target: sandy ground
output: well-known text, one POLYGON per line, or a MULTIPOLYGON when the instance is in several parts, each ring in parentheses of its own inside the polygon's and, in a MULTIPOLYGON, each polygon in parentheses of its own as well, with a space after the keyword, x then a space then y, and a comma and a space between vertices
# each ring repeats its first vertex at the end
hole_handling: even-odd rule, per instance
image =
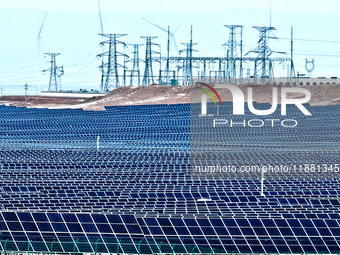
MULTIPOLYGON (((0 97, 0 104, 5 105, 10 105, 22 107, 47 108, 81 108, 85 110, 104 110, 105 106, 137 105, 158 104, 176 104, 194 102, 199 102, 202 91, 196 86, 176 86, 150 85, 152 86, 134 88, 130 87, 121 87, 113 91, 108 96, 88 99, 72 98, 54 97, 28 96, 25 101, 25 96, 4 96, 0 97)), ((302 86, 296 86, 308 89, 312 95, 310 102, 311 105, 323 105, 340 104, 340 84, 334 84, 330 85, 302 86)), ((254 94, 254 101, 263 103, 272 101, 272 85, 253 85, 254 94)), ((231 101, 232 97, 229 91, 225 89, 216 89, 223 101, 231 101)), ((250 85, 238 85, 247 96, 247 89, 250 85)), ((295 95, 295 97, 299 97, 303 95, 295 95)))

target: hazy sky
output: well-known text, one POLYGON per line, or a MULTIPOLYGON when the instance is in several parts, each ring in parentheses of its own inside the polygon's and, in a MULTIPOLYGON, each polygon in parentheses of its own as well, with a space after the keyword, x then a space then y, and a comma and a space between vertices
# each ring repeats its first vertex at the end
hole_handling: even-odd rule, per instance
MULTIPOLYGON (((268 0, 210 0, 101 0, 102 8, 108 11, 133 11, 138 12, 161 11, 172 11, 176 12, 181 11, 199 11, 206 12, 226 10, 237 9, 268 10, 269 7, 268 0)), ((97 11, 97 0, 60 0, 56 1, 48 0, 1 0, 1 9, 16 8, 23 8, 55 11, 86 12, 97 11)), ((335 14, 340 12, 338 0, 326 0, 322 1, 316 0, 272 0, 272 11, 284 11, 298 13, 306 13, 313 14, 324 13, 328 14, 332 13, 335 14)))
MULTIPOLYGON (((49 78, 48 72, 44 75, 41 71, 49 67, 49 59, 43 57, 43 52, 61 52, 57 58, 57 64, 64 66, 65 74, 62 78, 63 88, 98 88, 100 80, 99 66, 101 62, 96 56, 101 50, 99 43, 101 39, 98 35, 100 29, 97 0, 0 0, 0 84, 5 92, 16 85, 21 86, 26 82, 32 85, 31 90, 47 89, 49 78), (39 53, 37 36, 46 11, 48 11, 41 35, 39 53)), ((129 35, 121 39, 128 43, 144 43, 140 35, 154 35, 159 37, 154 41, 160 45, 160 50, 165 56, 166 44, 166 33, 143 21, 141 17, 151 21, 164 28, 170 25, 173 32, 177 28, 175 35, 178 46, 189 41, 190 25, 193 25, 193 40, 197 42, 195 56, 224 56, 224 51, 221 45, 228 40, 228 30, 222 25, 229 24, 237 24, 244 25, 244 47, 246 51, 255 47, 258 39, 258 32, 251 27, 269 25, 269 0, 152 0, 100 0, 105 33, 125 33, 129 35)), ((290 46, 290 27, 294 25, 295 48, 295 67, 301 73, 305 73, 305 59, 315 59, 315 71, 312 76, 340 76, 340 24, 338 20, 340 16, 340 0, 272 0, 272 25, 278 29, 274 35, 280 39, 270 41, 270 47, 275 50, 289 52, 290 46)), ((277 76, 285 76, 287 72, 287 65, 277 64, 275 68, 277 76)), ((144 58, 145 47, 140 47, 140 57, 144 58)), ((131 54, 132 48, 127 48, 126 53, 131 54)), ((175 55, 173 46, 171 55, 175 55)))

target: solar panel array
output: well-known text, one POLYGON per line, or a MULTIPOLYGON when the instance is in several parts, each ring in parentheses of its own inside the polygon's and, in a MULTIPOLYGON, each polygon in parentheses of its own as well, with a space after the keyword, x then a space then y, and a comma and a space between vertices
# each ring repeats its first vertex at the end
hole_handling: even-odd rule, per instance
MULTIPOLYGON (((340 251, 340 194, 338 173, 335 166, 339 161, 340 140, 339 129, 340 106, 308 107, 313 115, 305 118, 292 108, 290 117, 299 119, 299 125, 295 128, 278 127, 274 129, 267 127, 256 129, 248 127, 213 128, 211 124, 213 117, 199 118, 199 105, 177 105, 163 105, 107 107, 105 111, 89 111, 65 109, 30 109, 7 106, 0 106, 0 164, 0 250, 12 251, 58 252, 105 253, 251 253, 336 253, 340 251), (260 175, 244 173, 230 176, 195 176, 192 172, 192 164, 199 163, 209 164, 215 162, 239 166, 243 164, 260 166, 264 162, 272 164, 326 164, 333 167, 333 172, 275 173, 267 174, 264 184, 264 197, 260 193, 260 175), (100 149, 96 149, 97 136, 100 136, 100 149)), ((233 118, 230 114, 231 104, 225 103, 218 118, 233 118)), ((209 104, 209 112, 215 112, 214 105, 209 104)), ((266 104, 256 104, 257 108, 267 108, 266 104)))

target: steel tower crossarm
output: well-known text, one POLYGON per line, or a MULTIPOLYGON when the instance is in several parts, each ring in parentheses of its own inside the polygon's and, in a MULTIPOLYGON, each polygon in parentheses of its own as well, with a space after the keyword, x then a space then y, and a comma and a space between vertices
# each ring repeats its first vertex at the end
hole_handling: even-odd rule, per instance
POLYGON ((269 60, 269 56, 272 54, 272 50, 269 48, 268 43, 269 35, 268 37, 268 32, 270 31, 277 30, 273 27, 259 26, 253 26, 253 28, 259 31, 259 36, 258 45, 256 49, 251 52, 257 53, 257 59, 255 62, 254 77, 260 77, 262 82, 268 80, 272 74, 272 69, 271 71, 272 63, 270 58, 269 60))
POLYGON ((237 42, 237 29, 240 29, 242 33, 243 26, 241 25, 226 25, 224 26, 230 29, 228 42, 222 46, 227 46, 227 62, 226 71, 229 82, 235 83, 237 75, 237 61, 236 57, 238 56, 238 50, 240 53, 241 59, 239 64, 240 68, 240 78, 242 75, 242 36, 240 36, 240 42, 237 42), (239 46, 239 51, 238 49, 239 46))
POLYGON ((142 36, 140 37, 146 40, 146 45, 145 62, 145 66, 142 84, 144 86, 150 85, 150 84, 154 83, 153 68, 153 59, 152 54, 158 52, 152 51, 152 46, 155 45, 159 45, 157 44, 152 42, 153 39, 158 38, 155 36, 142 36))
POLYGON ((120 86, 119 75, 118 67, 126 67, 118 63, 118 57, 128 57, 127 55, 118 51, 118 45, 127 45, 123 42, 118 40, 118 38, 128 35, 126 34, 98 34, 104 38, 108 39, 103 41, 99 44, 102 46, 108 45, 108 49, 107 51, 97 55, 98 57, 102 57, 103 61, 100 67, 102 74, 101 84, 100 87, 100 91, 104 91, 107 92, 120 86))
POLYGON ((49 86, 48 91, 58 91, 57 73, 57 69, 59 68, 56 64, 56 56, 60 55, 62 53, 44 53, 46 57, 46 55, 47 55, 51 57, 51 61, 50 62, 51 64, 49 69, 42 70, 44 71, 42 72, 50 71, 50 75, 49 86))
POLYGON ((128 60, 128 62, 133 62, 133 66, 131 72, 130 81, 130 85, 134 84, 133 83, 134 78, 137 72, 137 79, 138 87, 140 84, 140 72, 139 63, 143 61, 139 58, 139 47, 143 46, 143 44, 128 44, 134 48, 133 53, 133 59, 128 60))

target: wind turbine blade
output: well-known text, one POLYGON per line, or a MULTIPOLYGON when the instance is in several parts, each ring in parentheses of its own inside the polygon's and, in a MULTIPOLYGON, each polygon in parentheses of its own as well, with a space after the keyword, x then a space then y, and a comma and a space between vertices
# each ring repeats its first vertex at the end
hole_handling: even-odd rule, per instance
MULTIPOLYGON (((145 19, 141 17, 141 19, 156 27, 165 32, 168 33, 168 30, 161 27, 157 25, 152 22, 145 19)), ((179 53, 177 45, 175 38, 174 33, 170 32, 171 38, 177 53, 178 55, 179 53)))
POLYGON ((270 25, 268 26, 272 27, 272 1, 270 0, 270 25))
POLYGON ((175 38, 174 34, 172 33, 170 33, 171 35, 172 40, 175 48, 176 49, 176 53, 179 54, 179 52, 175 38))
POLYGON ((156 27, 167 33, 168 31, 165 29, 157 25, 152 22, 145 19, 141 17, 141 19, 156 27))
POLYGON ((39 53, 40 55, 41 41, 41 35, 42 31, 45 21, 48 11, 46 11, 41 25, 37 36, 36 43, 36 49, 38 46, 39 53))
POLYGON ((184 18, 183 20, 179 25, 174 31, 173 33, 177 33, 176 32, 184 23, 187 19, 188 17, 184 18))
POLYGON ((102 31, 104 30, 103 27, 102 17, 101 13, 100 4, 100 0, 98 0, 98 7, 99 15, 101 30, 101 34, 105 33, 102 31))
POLYGON ((43 19, 41 26, 38 33, 37 39, 40 39, 41 34, 44 24, 48 11, 46 11, 46 12, 43 19))

